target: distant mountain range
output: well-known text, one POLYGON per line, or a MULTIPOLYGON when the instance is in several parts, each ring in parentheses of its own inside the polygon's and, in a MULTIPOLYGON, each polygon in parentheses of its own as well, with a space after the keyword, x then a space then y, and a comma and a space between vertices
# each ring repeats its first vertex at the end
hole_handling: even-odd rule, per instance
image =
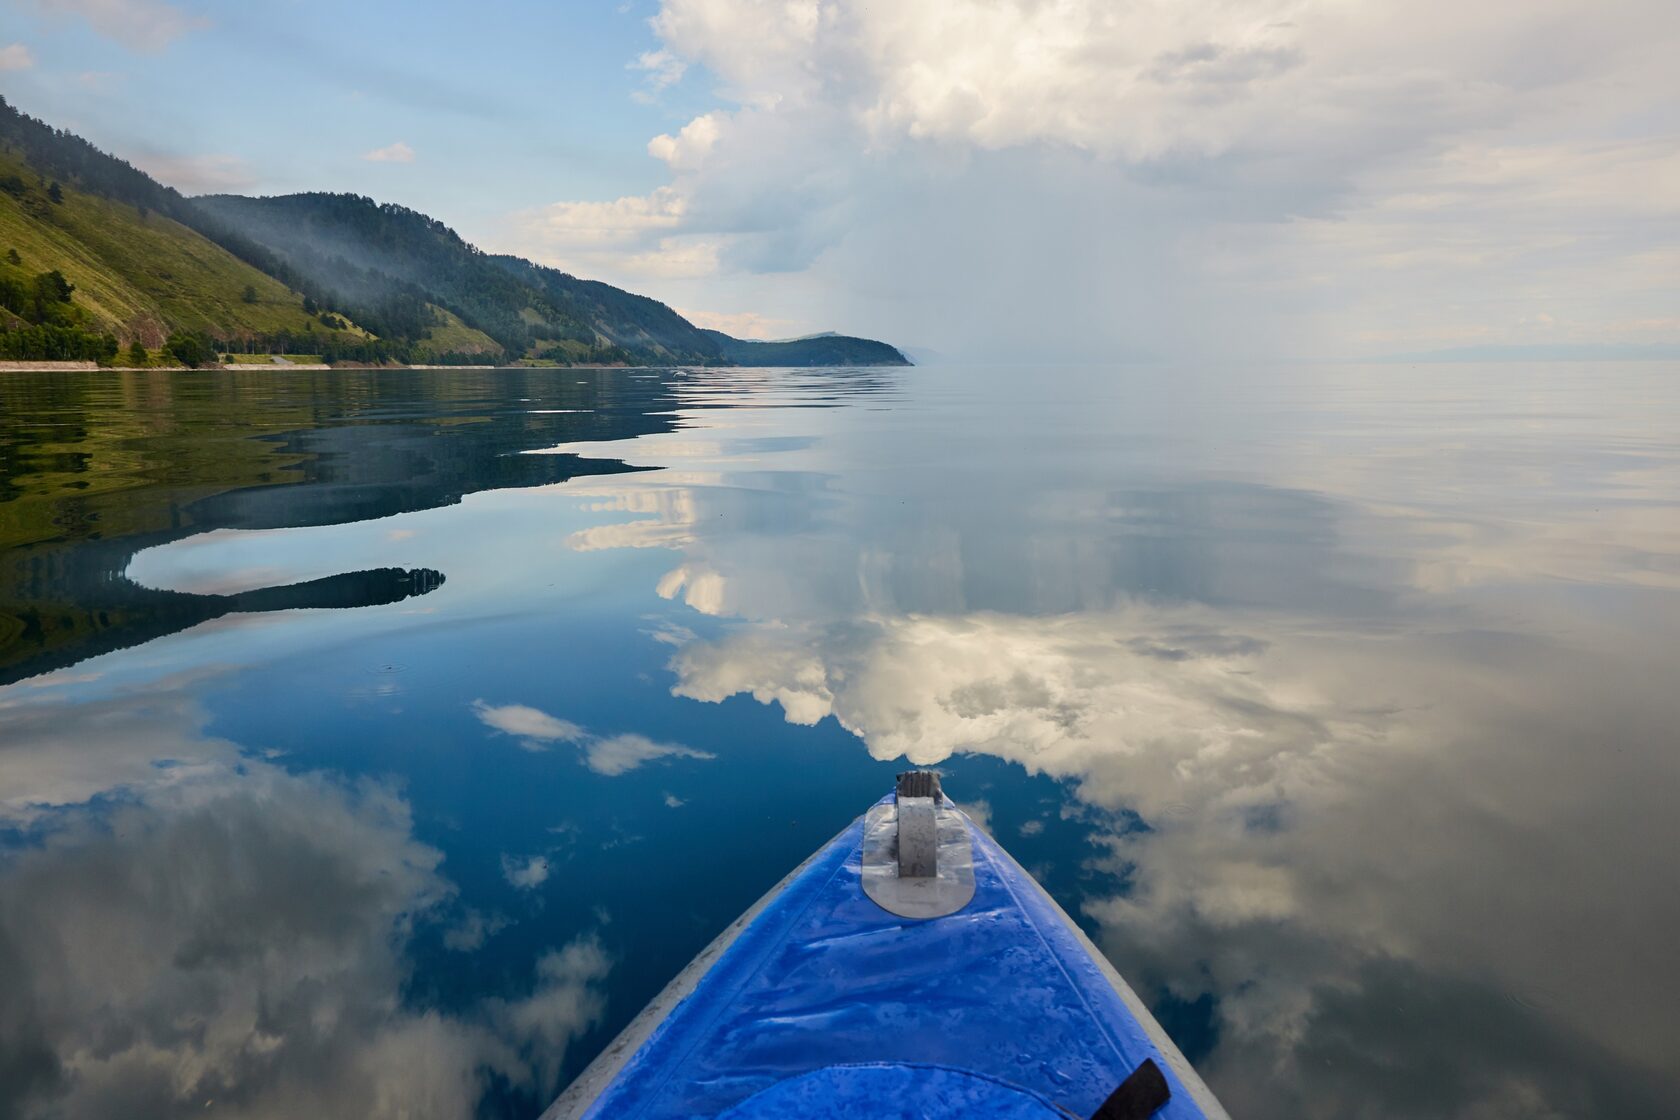
POLYGON ((220 353, 304 355, 325 361, 475 363, 523 360, 570 364, 810 366, 909 364, 898 350, 882 342, 833 334, 770 342, 744 340, 697 327, 661 302, 512 256, 484 253, 433 218, 403 207, 349 194, 309 193, 267 198, 222 195, 188 198, 78 137, 23 114, 0 98, 0 359, 97 359, 104 362, 208 361, 220 353))

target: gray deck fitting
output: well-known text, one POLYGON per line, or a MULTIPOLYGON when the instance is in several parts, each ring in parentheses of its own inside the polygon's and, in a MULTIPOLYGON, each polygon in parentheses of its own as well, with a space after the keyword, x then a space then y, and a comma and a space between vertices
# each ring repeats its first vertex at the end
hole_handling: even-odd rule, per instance
POLYGON ((889 912, 902 917, 925 920, 956 913, 972 900, 975 890, 972 845, 967 818, 946 799, 932 813, 937 850, 934 875, 914 877, 900 875, 900 815, 905 804, 918 799, 902 798, 897 804, 885 803, 873 807, 866 816, 860 869, 863 889, 869 898, 889 912))
POLYGON ((937 877, 937 856, 938 844, 935 803, 932 797, 899 797, 897 801, 898 833, 897 853, 898 873, 901 879, 924 879, 937 877))

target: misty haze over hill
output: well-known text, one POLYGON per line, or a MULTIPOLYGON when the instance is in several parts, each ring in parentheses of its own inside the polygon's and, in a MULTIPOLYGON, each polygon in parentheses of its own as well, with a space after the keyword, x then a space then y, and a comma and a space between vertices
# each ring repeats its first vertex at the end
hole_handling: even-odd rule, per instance
POLYGON ((485 362, 532 359, 572 364, 687 364, 782 366, 907 364, 888 344, 832 334, 777 343, 748 342, 696 326, 660 302, 511 256, 484 254, 442 223, 416 211, 356 195, 316 193, 267 198, 220 195, 189 199, 79 138, 19 112, 0 99, 0 232, 11 246, 0 267, 0 326, 6 326, 4 357, 111 360, 121 346, 165 346, 189 365, 223 349, 308 353, 328 360, 485 362))

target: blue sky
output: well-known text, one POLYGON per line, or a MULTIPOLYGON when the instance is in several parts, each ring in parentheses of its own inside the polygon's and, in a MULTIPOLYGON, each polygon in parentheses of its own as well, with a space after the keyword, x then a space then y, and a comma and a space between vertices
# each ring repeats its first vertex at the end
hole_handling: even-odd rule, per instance
POLYGON ((1006 358, 1353 358, 1461 347, 1680 346, 1680 7, 1671 0, 1488 0, 1473 6, 1438 0, 1000 0, 640 0, 612 3, 170 0, 0 0, 0 89, 26 110, 81 133, 186 191, 348 190, 410 205, 447 222, 472 241, 662 298, 703 324, 761 338, 832 328, 953 353, 1006 358))
POLYGON ((612 197, 650 190, 662 180, 662 167, 646 153, 647 138, 681 125, 692 113, 675 94, 658 103, 636 97, 645 75, 631 67, 638 55, 657 48, 646 3, 549 5, 513 0, 478 0, 464 19, 461 4, 432 2, 289 0, 280 3, 60 4, 7 0, 4 39, 27 44, 35 65, 4 74, 7 95, 24 108, 139 163, 160 168, 184 188, 277 192, 314 189, 359 191, 413 206, 463 225, 560 197, 612 197), (414 151, 413 164, 369 162, 363 155, 402 142, 414 151), (77 12, 136 10, 130 21, 77 12))

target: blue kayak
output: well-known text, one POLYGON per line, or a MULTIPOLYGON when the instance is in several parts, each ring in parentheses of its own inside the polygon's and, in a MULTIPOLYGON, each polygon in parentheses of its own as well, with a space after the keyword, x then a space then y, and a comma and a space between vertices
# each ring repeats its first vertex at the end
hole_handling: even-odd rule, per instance
POLYGON ((900 776, 898 788, 801 865, 713 942, 645 1009, 544 1114, 543 1120, 801 1117, 816 1120, 879 1118, 1026 1120, 1225 1119, 1226 1113, 1125 982, 1039 884, 943 794, 935 773, 914 772, 900 776))

